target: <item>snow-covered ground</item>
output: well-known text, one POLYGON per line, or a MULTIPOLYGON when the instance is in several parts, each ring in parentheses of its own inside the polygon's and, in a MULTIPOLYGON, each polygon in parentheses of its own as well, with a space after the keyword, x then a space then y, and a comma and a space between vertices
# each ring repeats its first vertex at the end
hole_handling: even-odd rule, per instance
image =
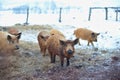
MULTIPOLYGON (((104 49, 120 49, 120 24, 119 20, 117 23, 115 20, 115 13, 111 11, 109 14, 109 20, 104 20, 104 15, 102 10, 98 12, 97 11, 93 13, 91 17, 91 21, 87 21, 88 17, 88 12, 80 12, 78 13, 74 11, 68 14, 62 14, 62 22, 60 23, 58 22, 59 16, 58 14, 30 14, 29 21, 30 24, 48 24, 52 26, 54 28, 59 30, 65 35, 67 39, 75 39, 75 36, 73 35, 73 31, 78 28, 83 27, 83 28, 87 28, 96 32, 100 33, 100 35, 98 37, 98 42, 96 42, 94 43, 95 47, 96 47, 104 49)), ((11 13, 7 13, 7 11, 5 16, 5 14, 1 14, 0 19, 0 25, 3 26, 9 25, 13 25, 17 23, 24 23, 25 21, 25 15, 16 15, 11 13)), ((23 33, 21 40, 37 42, 36 35, 37 37, 38 32, 30 31, 25 31, 27 32, 23 33)), ((87 45, 87 41, 81 40, 82 47, 86 47, 87 45)))
MULTIPOLYGON (((118 22, 112 21, 108 21, 102 20, 104 21, 97 21, 99 22, 95 21, 92 21, 88 22, 90 21, 86 21, 82 23, 81 23, 78 25, 69 25, 71 24, 65 25, 57 25, 52 27, 55 28, 61 31, 65 35, 67 39, 73 39, 71 40, 75 39, 75 36, 73 34, 74 30, 81 27, 89 29, 99 33, 101 34, 98 36, 98 42, 94 42, 95 46, 95 47, 107 49, 115 49, 120 47, 120 23, 118 22)), ((86 46, 87 45, 87 41, 81 40, 80 39, 82 46, 86 46)))

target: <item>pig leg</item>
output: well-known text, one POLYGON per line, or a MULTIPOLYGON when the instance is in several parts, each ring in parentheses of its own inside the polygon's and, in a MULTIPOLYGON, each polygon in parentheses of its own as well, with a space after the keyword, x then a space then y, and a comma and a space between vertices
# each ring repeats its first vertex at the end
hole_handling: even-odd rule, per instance
POLYGON ((53 59, 53 55, 54 54, 50 53, 50 57, 51 63, 54 63, 53 59))
POLYGON ((89 46, 89 42, 90 44, 89 40, 87 46, 89 46))
POLYGON ((46 48, 44 48, 43 51, 43 56, 45 56, 46 50, 46 48))
POLYGON ((70 65, 69 58, 67 58, 67 66, 69 66, 70 65))
POLYGON ((94 45, 92 41, 88 41, 87 47, 88 45, 89 47, 90 42, 93 47, 94 45))
POLYGON ((56 58, 55 60, 56 56, 57 55, 53 55, 53 63, 55 63, 55 62, 56 58))
POLYGON ((50 54, 50 59, 52 64, 52 54, 50 54))
POLYGON ((79 45, 81 45, 80 42, 80 38, 78 42, 79 42, 79 45))
POLYGON ((92 46, 94 46, 93 42, 91 42, 92 46))
POLYGON ((45 48, 41 47, 41 52, 44 57, 44 49, 45 48))
POLYGON ((61 63, 61 67, 63 67, 64 62, 64 58, 62 57, 60 57, 61 63))

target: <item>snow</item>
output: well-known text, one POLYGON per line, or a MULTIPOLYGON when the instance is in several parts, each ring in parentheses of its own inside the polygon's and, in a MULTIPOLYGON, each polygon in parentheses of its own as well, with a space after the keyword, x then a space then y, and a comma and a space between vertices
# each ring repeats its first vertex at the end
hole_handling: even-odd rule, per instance
MULTIPOLYGON (((92 21, 90 22, 84 22, 87 24, 84 26, 80 26, 82 25, 76 26, 67 26, 69 25, 65 26, 61 26, 60 24, 60 26, 56 25, 58 26, 53 26, 53 28, 55 28, 61 31, 65 35, 67 39, 73 39, 71 40, 75 39, 75 35, 74 37, 73 32, 75 29, 80 27, 87 28, 96 32, 100 33, 100 35, 98 37, 98 42, 94 42, 95 47, 98 47, 100 49, 115 49, 120 47, 120 24, 119 22, 111 21, 102 21, 98 23, 92 22, 92 21)), ((82 47, 85 46, 86 48, 87 42, 88 41, 81 40, 80 41, 82 45, 82 47)))
MULTIPOLYGON (((59 14, 30 14, 29 23, 32 24, 41 24, 39 25, 48 24, 52 26, 52 27, 59 30, 65 35, 67 39, 75 39, 75 36, 73 35, 73 31, 78 28, 80 27, 87 28, 96 32, 100 33, 100 35, 98 37, 98 42, 94 42, 95 47, 102 49, 119 49, 120 47, 120 23, 119 21, 115 21, 115 17, 110 17, 109 15, 109 20, 104 20, 104 16, 103 11, 99 11, 99 13, 98 14, 95 10, 92 16, 91 21, 89 21, 87 20, 88 16, 88 11, 78 12, 78 13, 73 11, 68 14, 62 14, 62 22, 60 23, 58 22, 59 16, 59 14)), ((14 14, 10 13, 2 14, 1 12, 0 17, 0 26, 15 25, 13 24, 20 23, 24 23, 25 21, 25 16, 27 16, 23 14, 19 15, 14 14)), ((37 33, 33 31, 28 31, 24 32, 21 38, 21 40, 37 42, 37 41, 36 37, 38 33, 37 33)), ((87 47, 87 41, 83 40, 81 40, 82 47, 87 47)), ((112 12, 111 11, 110 15, 113 16, 116 14, 112 12)), ((76 47, 79 47, 77 44, 76 47)))

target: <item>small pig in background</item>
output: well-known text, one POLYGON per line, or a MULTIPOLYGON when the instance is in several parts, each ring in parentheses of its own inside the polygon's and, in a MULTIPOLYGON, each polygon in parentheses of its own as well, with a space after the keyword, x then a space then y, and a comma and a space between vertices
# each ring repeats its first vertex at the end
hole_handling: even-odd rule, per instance
POLYGON ((51 34, 47 31, 43 31, 39 32, 39 33, 37 37, 38 43, 41 50, 40 52, 44 55, 42 56, 45 56, 46 50, 46 42, 50 35, 51 34))
MULTIPOLYGON (((88 29, 84 28, 79 28, 75 30, 74 31, 74 35, 77 36, 75 37, 83 40, 87 40, 88 42, 87 46, 88 45, 89 47, 90 42, 92 46, 94 46, 93 42, 97 42, 97 36, 101 33, 97 33, 88 29)), ((80 46, 80 42, 79 40, 79 44, 80 46)))

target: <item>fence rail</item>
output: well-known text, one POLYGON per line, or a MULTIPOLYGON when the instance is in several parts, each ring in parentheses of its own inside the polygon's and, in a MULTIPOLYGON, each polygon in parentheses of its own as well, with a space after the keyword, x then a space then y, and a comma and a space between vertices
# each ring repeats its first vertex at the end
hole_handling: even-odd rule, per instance
POLYGON ((104 9, 105 11, 105 20, 108 20, 108 15, 109 9, 114 9, 114 10, 116 14, 116 21, 118 21, 118 14, 120 11, 120 7, 91 7, 89 8, 89 12, 88 21, 90 21, 91 20, 92 10, 97 9, 104 9))

